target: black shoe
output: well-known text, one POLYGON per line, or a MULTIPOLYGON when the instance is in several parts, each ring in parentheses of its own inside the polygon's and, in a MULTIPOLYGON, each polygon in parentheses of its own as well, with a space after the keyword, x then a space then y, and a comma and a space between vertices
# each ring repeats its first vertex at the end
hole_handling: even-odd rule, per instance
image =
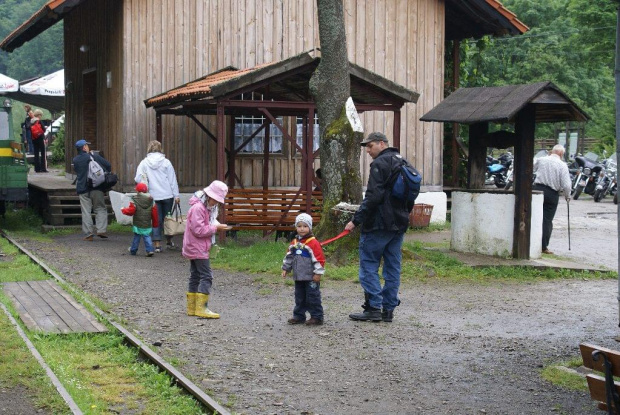
POLYGON ((287 322, 292 325, 303 324, 305 323, 305 320, 298 319, 294 318, 289 318, 287 322))
POLYGON ((381 310, 376 308, 369 307, 361 313, 354 313, 348 316, 353 320, 360 321, 372 321, 377 322, 382 320, 382 315, 381 310))
POLYGON ((381 312, 382 320, 385 322, 392 322, 393 320, 393 310, 387 311, 389 310, 384 310, 381 312))

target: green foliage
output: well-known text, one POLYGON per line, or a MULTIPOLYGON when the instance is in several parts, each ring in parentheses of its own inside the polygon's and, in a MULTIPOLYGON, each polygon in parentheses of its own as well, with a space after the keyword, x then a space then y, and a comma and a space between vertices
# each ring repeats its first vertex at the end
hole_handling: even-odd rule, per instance
POLYGON ((64 163, 65 159, 65 128, 63 123, 57 134, 55 139, 50 147, 52 155, 49 161, 52 163, 64 163))
MULTIPOLYGON (((0 51, 0 72, 15 79, 22 80, 45 75, 64 67, 63 40, 63 22, 61 21, 11 53, 0 51)), ((27 2, 16 0, 2 0, 2 13, 0 17, 0 38, 3 39, 26 21, 48 1, 44 0, 34 0, 27 2)))
MULTIPOLYGON (((602 146, 611 146, 615 142, 614 65, 616 12, 617 3, 610 1, 594 2, 586 0, 550 0, 543 2, 535 0, 504 0, 503 4, 531 29, 525 34, 513 37, 493 38, 463 42, 461 52, 462 63, 461 76, 463 87, 483 86, 496 86, 551 81, 563 91, 593 119, 586 125, 586 136, 599 138, 602 146)), ((552 126, 538 125, 536 137, 549 137, 553 131, 552 126)))

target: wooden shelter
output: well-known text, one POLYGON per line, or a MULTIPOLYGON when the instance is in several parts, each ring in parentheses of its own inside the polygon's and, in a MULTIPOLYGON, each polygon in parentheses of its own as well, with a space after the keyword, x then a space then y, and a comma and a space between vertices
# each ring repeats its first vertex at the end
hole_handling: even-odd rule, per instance
MULTIPOLYGON (((192 119, 208 137, 215 141, 217 158, 216 178, 223 181, 227 180, 230 187, 244 187, 237 171, 235 160, 249 141, 261 131, 265 134, 263 153, 263 189, 268 189, 269 165, 269 140, 270 124, 275 125, 282 135, 301 154, 302 164, 301 174, 302 180, 301 187, 310 199, 314 172, 314 158, 319 154, 312 144, 316 107, 309 89, 309 81, 320 61, 320 51, 314 50, 280 61, 244 70, 228 67, 145 100, 145 106, 155 108, 157 124, 157 139, 161 141, 162 129, 162 115, 186 116, 192 119), (247 139, 236 145, 234 136, 237 121, 243 116, 257 117, 265 121, 247 139), (303 127, 301 145, 283 126, 283 116, 301 118, 303 127), (197 115, 213 115, 217 116, 215 133, 197 119, 197 115), (230 116, 227 124, 225 116, 230 116)), ((351 96, 359 113, 370 111, 389 111, 393 113, 394 124, 393 128, 394 146, 400 147, 400 110, 406 102, 417 102, 419 94, 356 65, 350 63, 351 96)))
MULTIPOLYGON (((110 160, 119 177, 119 190, 132 188, 136 167, 145 155, 147 143, 157 136, 157 113, 144 107, 143 100, 226 67, 245 69, 284 60, 319 46, 316 1, 246 0, 161 0, 51 0, 0 42, 0 49, 11 52, 62 19, 64 23, 64 53, 66 89, 66 170, 71 171, 70 160, 75 153, 72 143, 84 136, 110 160)), ((518 35, 528 29, 497 0, 375 0, 371 1, 343 0, 348 54, 350 62, 421 94, 417 104, 406 103, 400 111, 400 151, 423 173, 425 191, 443 192, 443 133, 441 124, 425 125, 418 118, 444 99, 444 58, 447 41, 489 35, 518 35)), ((213 141, 201 139, 205 132, 191 117, 174 117, 172 122, 163 123, 159 132, 166 155, 175 167, 182 192, 192 191, 216 177, 217 150, 213 141)), ((281 150, 269 158, 269 187, 303 186, 301 157, 297 148, 284 140, 281 150)), ((235 170, 244 186, 261 186, 264 181, 263 151, 241 153, 236 159, 235 170)), ((392 111, 371 111, 361 115, 365 131, 385 131, 392 140, 396 122, 392 111)), ((201 124, 212 132, 216 130, 216 116, 196 115, 201 124)), ((289 135, 304 127, 290 116, 282 125, 289 135)), ((370 159, 363 153, 361 163, 364 183, 367 178, 370 159)))
POLYGON ((551 82, 541 82, 527 85, 514 85, 499 87, 460 88, 422 117, 420 121, 432 121, 468 124, 469 130, 468 189, 482 189, 484 185, 487 146, 501 148, 514 147, 515 151, 514 168, 515 216, 513 246, 513 257, 519 259, 529 259, 531 214, 530 209, 531 201, 534 151, 535 124, 544 122, 585 121, 589 119, 588 115, 582 110, 565 94, 551 82), (514 132, 500 131, 489 133, 489 123, 506 124, 514 124, 514 132))

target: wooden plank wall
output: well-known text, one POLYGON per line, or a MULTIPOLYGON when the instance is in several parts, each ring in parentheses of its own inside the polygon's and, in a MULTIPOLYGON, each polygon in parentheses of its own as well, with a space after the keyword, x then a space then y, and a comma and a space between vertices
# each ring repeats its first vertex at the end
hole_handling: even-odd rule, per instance
POLYGON ((65 169, 71 173, 71 160, 76 154, 74 143, 81 138, 85 138, 93 143, 92 149, 102 151, 104 156, 112 162, 113 171, 121 172, 124 161, 123 157, 126 146, 123 140, 123 116, 124 110, 122 106, 123 88, 122 43, 121 0, 111 0, 103 2, 88 2, 78 8, 64 19, 65 65, 66 102, 65 145, 67 157, 65 169), (93 70, 96 74, 96 87, 94 93, 96 97, 96 111, 98 116, 95 124, 84 119, 84 74, 93 70), (107 86, 107 72, 110 72, 111 88, 107 86), (96 133, 91 133, 88 125, 96 126, 96 133), (80 51, 81 45, 86 45, 89 49, 84 52, 80 51))
MULTIPOLYGON (((115 144, 106 144, 111 151, 122 145, 118 160, 122 165, 121 182, 131 186, 136 168, 144 156, 147 143, 155 137, 155 111, 144 107, 143 100, 229 65, 242 69, 292 56, 319 46, 315 0, 115 0, 111 2, 87 2, 88 7, 99 12, 121 12, 122 33, 95 30, 86 15, 80 15, 81 26, 77 23, 79 13, 74 13, 65 25, 65 42, 72 42, 67 35, 80 28, 88 33, 105 33, 112 38, 102 42, 107 46, 121 40, 123 89, 106 90, 116 94, 115 101, 122 104, 122 114, 108 109, 106 114, 114 117, 98 128, 114 139, 115 144), (122 2, 122 8, 102 4, 122 2)), ((344 0, 349 60, 422 94, 417 105, 407 104, 401 115, 401 152, 423 172, 425 185, 432 190, 440 190, 442 183, 442 130, 439 124, 418 122, 419 118, 442 99, 444 40, 444 0, 344 0)), ((186 190, 203 187, 215 177, 215 144, 190 121, 183 117, 163 116, 163 150, 175 166, 180 186, 186 190)), ((270 186, 300 186, 300 166, 288 145, 285 155, 270 157, 270 186)), ((240 158, 236 170, 245 185, 262 186, 262 156, 240 158)), ((392 114, 376 113, 362 114, 365 132, 384 131, 391 139, 393 120, 392 114)), ((99 67, 116 67, 118 56, 109 49, 97 63, 99 67)), ((365 183, 370 160, 363 154, 361 162, 365 183)), ((214 133, 214 117, 200 119, 214 133)), ((65 58, 77 59, 82 57, 76 54, 65 58)))

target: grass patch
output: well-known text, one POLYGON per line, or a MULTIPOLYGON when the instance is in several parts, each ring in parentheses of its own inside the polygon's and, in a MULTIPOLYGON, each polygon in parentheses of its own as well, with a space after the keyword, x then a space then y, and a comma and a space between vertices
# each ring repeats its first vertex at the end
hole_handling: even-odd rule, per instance
POLYGON ((587 382, 584 376, 574 372, 575 368, 582 366, 583 363, 581 358, 575 358, 568 361, 545 366, 541 372, 541 377, 545 380, 553 384, 567 389, 588 392, 588 387, 587 382))
MULTIPOLYGON (((123 336, 110 326, 108 333, 46 334, 28 331, 20 322, 21 326, 51 369, 81 409, 86 414, 130 413, 137 414, 201 414, 209 412, 190 396, 174 385, 171 377, 141 359, 137 349, 127 346, 123 341, 123 336)), ((71 413, 37 362, 31 355, 23 341, 4 313, 0 312, 0 387, 22 386, 30 390, 37 405, 55 414, 71 413)), ((48 279, 47 274, 10 244, 6 239, 0 237, 0 249, 6 256, 0 260, 0 282, 48 279)), ((0 289, 0 300, 19 322, 19 317, 8 297, 0 289)), ((85 295, 73 291, 73 297, 79 300, 85 295)))
MULTIPOLYGON (((418 241, 403 243, 403 258, 401 276, 402 282, 441 280, 456 282, 488 283, 499 280, 503 281, 526 282, 571 278, 603 279, 616 278, 618 274, 605 272, 576 271, 564 269, 543 269, 528 267, 506 266, 479 268, 473 268, 440 251, 426 249, 428 245, 418 241)), ((264 274, 260 276, 260 283, 277 283, 283 281, 280 277, 282 261, 289 243, 283 240, 276 242, 272 239, 266 240, 262 239, 259 233, 239 233, 236 242, 229 238, 212 262, 213 267, 234 271, 264 274)), ((358 249, 352 249, 346 253, 344 262, 339 259, 338 266, 330 261, 332 247, 328 245, 324 248, 327 260, 325 280, 358 282, 358 249)))
MULTIPOLYGON (((32 355, 25 344, 4 312, 0 310, 0 351, 0 387, 9 388, 20 386, 26 388, 31 394, 37 408, 56 414, 71 414, 70 410, 57 392, 43 369, 32 355)), ((0 301, 4 302, 8 301, 6 297, 0 293, 0 301)))

